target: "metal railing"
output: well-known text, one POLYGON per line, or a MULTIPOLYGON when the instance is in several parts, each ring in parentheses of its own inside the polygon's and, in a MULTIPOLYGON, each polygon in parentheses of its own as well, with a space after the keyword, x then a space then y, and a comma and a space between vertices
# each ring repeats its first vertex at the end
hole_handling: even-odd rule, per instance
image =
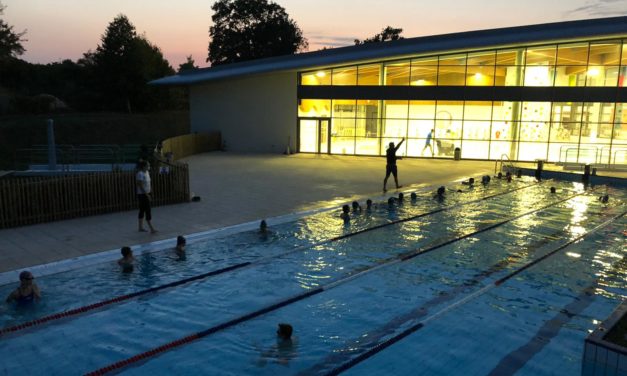
POLYGON ((508 155, 506 154, 502 154, 500 158, 500 160, 495 161, 495 169, 494 173, 496 176, 497 172, 497 168, 500 162, 500 167, 498 170, 500 172, 502 172, 504 162, 506 159, 509 163, 509 167, 514 167, 513 162, 510 160, 508 155))

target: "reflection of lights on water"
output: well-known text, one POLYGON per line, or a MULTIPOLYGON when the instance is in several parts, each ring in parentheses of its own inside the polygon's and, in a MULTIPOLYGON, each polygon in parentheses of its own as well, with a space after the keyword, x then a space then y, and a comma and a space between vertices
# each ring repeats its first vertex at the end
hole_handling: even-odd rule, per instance
POLYGON ((577 253, 571 252, 566 252, 566 255, 573 258, 580 258, 581 256, 582 255, 577 253))

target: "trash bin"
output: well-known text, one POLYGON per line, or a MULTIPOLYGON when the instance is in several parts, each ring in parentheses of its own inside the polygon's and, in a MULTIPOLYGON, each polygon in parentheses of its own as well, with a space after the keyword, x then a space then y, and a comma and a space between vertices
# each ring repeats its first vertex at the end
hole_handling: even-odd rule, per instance
POLYGON ((461 148, 457 147, 454 150, 454 160, 460 160, 461 158, 461 148))

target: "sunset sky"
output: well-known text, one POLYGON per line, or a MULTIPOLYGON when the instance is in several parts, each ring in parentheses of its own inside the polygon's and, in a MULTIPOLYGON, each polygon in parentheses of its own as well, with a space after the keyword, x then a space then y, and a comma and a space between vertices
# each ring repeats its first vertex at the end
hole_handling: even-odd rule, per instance
MULTIPOLYGON (((627 0, 527 0, 523 1, 495 0, 441 0, 437 1, 401 0, 278 0, 280 4, 303 31, 309 42, 309 52, 323 48, 353 45, 353 40, 371 37, 388 25, 401 28, 405 38, 455 32, 562 21, 627 15, 627 0)), ((213 1, 199 0, 0 0, 6 7, 2 18, 18 31, 27 30, 25 46, 27 51, 21 58, 32 63, 50 63, 66 59, 77 60, 85 52, 96 48, 108 24, 119 13, 125 14, 135 26, 139 33, 143 33, 153 43, 159 46, 170 63, 175 69, 191 54, 199 67, 207 66, 206 60, 213 1)))

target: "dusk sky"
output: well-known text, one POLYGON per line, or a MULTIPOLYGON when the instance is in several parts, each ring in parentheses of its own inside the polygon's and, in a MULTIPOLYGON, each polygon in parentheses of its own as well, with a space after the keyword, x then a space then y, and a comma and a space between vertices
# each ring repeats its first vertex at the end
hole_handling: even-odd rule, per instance
MULTIPOLYGON (((354 38, 363 39, 378 33, 388 25, 402 29, 404 38, 464 31, 593 18, 627 15, 627 0, 470 0, 464 1, 442 0, 434 1, 402 0, 278 0, 280 4, 303 31, 309 42, 309 52, 326 47, 352 46, 354 38)), ((139 33, 143 33, 153 43, 159 46, 174 69, 191 54, 198 66, 206 66, 207 49, 209 40, 208 31, 211 24, 211 6, 215 1, 200 0, 0 0, 6 7, 2 18, 18 31, 27 30, 25 46, 27 51, 21 58, 32 63, 49 63, 67 59, 76 60, 89 50, 95 50, 108 24, 119 14, 125 14, 135 26, 139 33)))

